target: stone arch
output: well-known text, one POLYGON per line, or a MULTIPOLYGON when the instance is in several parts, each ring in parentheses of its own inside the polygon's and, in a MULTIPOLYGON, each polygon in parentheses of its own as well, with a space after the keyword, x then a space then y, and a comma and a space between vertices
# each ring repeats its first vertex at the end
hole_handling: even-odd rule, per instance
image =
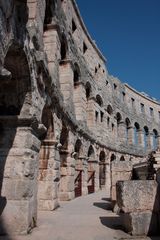
POLYGON ((75 178, 74 182, 75 186, 74 191, 75 193, 75 197, 78 197, 82 195, 82 185, 83 163, 81 158, 82 154, 82 143, 80 139, 77 139, 76 143, 75 144, 74 151, 76 152, 76 156, 75 171, 75 178))
POLYGON ((73 80, 74 86, 75 88, 80 81, 80 78, 81 74, 80 73, 80 69, 77 63, 75 63, 74 65, 73 76, 73 80))
POLYGON ((92 145, 90 145, 88 150, 88 154, 87 155, 90 161, 90 157, 91 158, 95 160, 95 153, 94 149, 92 145))
POLYGON ((98 93, 96 96, 96 100, 97 104, 101 107, 103 107, 103 102, 102 98, 98 93))
POLYGON ((106 183, 106 167, 105 160, 106 156, 104 151, 101 151, 99 155, 99 185, 100 189, 104 188, 106 183))
POLYGON ((83 152, 82 143, 80 139, 77 139, 76 143, 75 144, 74 150, 76 153, 76 158, 80 158, 78 157, 82 156, 83 152))
POLYGON ((135 122, 134 127, 134 141, 135 145, 138 145, 139 141, 139 133, 140 127, 139 123, 135 122))
POLYGON ((31 101, 31 90, 30 73, 27 59, 25 54, 22 48, 21 48, 17 45, 11 45, 8 51, 4 61, 4 67, 2 70, 1 82, 0 95, 0 115, 19 115, 24 113, 25 110, 25 114, 29 114, 30 107, 31 101))
POLYGON ((44 30, 46 30, 48 24, 51 24, 52 22, 53 17, 55 13, 55 9, 56 5, 55 4, 55 0, 46 0, 45 16, 44 19, 44 30))
POLYGON ((126 118, 125 121, 126 137, 126 140, 127 144, 129 140, 132 140, 130 139, 129 138, 129 130, 131 126, 131 122, 129 118, 126 118))
POLYGON ((112 163, 115 159, 116 161, 116 155, 114 154, 112 154, 110 158, 110 160, 112 163))
POLYGON ((95 192, 95 153, 94 149, 92 145, 90 145, 88 151, 88 155, 87 153, 88 157, 88 181, 87 179, 88 192, 89 194, 95 192))
POLYGON ((92 91, 91 85, 88 81, 85 86, 86 94, 86 98, 88 102, 89 97, 90 98, 92 91))
POLYGON ((54 164, 53 154, 52 151, 54 144, 54 126, 53 115, 50 107, 46 105, 45 105, 42 112, 41 121, 44 131, 44 132, 41 136, 41 145, 39 157, 39 165, 38 186, 38 208, 41 210, 53 210, 54 203, 52 196, 54 191, 56 191, 53 186, 54 186, 53 182, 52 181, 54 174, 53 169, 49 166, 49 162, 50 163, 54 164), (50 187, 50 189, 52 189, 49 195, 47 191, 47 189, 50 187), (49 175, 49 179, 51 179, 46 182, 46 180, 48 173, 49 175), (50 201, 50 203, 48 206, 48 201, 50 201), (49 173, 48 172, 49 169, 49 173))
POLYGON ((157 130, 155 129, 153 129, 153 150, 156 150, 158 147, 158 135, 159 135, 157 130))
POLYGON ((116 115, 117 125, 119 125, 119 124, 122 120, 122 116, 118 111, 116 115))
POLYGON ((65 61, 67 59, 67 55, 68 49, 67 39, 64 33, 61 35, 60 42, 60 59, 61 61, 65 61))
POLYGON ((59 199, 63 201, 64 200, 66 199, 66 192, 68 192, 68 186, 66 186, 66 182, 68 181, 68 171, 67 173, 68 165, 68 157, 70 157, 69 154, 68 146, 69 136, 69 130, 66 125, 65 122, 62 122, 62 128, 60 136, 60 141, 61 147, 59 151, 60 157, 60 174, 59 191, 59 199))
POLYGON ((111 105, 109 104, 107 107, 107 111, 109 115, 112 115, 113 113, 113 109, 111 105))
POLYGON ((149 138, 148 140, 149 136, 149 130, 147 126, 144 126, 143 130, 144 138, 144 146, 145 152, 148 148, 148 142, 149 138))
POLYGON ((62 149, 63 150, 67 150, 68 148, 68 137, 69 131, 65 123, 63 121, 62 126, 62 128, 60 136, 60 142, 62 146, 61 150, 62 149))
POLYGON ((120 161, 125 161, 125 159, 123 155, 120 157, 120 161))

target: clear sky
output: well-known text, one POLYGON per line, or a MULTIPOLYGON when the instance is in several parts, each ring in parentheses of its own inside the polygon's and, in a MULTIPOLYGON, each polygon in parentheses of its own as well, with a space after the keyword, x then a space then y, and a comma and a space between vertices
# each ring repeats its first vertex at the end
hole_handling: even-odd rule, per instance
POLYGON ((107 67, 109 74, 118 77, 123 82, 127 83, 136 89, 141 92, 145 92, 149 95, 158 99, 160 99, 160 0, 76 0, 80 10, 81 15, 88 30, 93 40, 95 40, 97 45, 107 60, 107 67))

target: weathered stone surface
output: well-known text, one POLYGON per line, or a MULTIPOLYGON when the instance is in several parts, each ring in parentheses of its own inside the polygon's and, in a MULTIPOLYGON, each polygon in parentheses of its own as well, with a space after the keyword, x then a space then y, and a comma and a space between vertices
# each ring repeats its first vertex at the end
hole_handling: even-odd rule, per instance
POLYGON ((117 202, 122 211, 126 213, 138 211, 145 211, 149 210, 152 211, 157 212, 160 210, 158 200, 159 202, 159 195, 158 184, 153 180, 140 180, 138 181, 121 181, 117 183, 117 202))
POLYGON ((122 216, 123 220, 123 227, 125 228, 126 232, 130 233, 134 236, 156 235, 159 234, 160 225, 159 221, 160 217, 160 214, 159 213, 155 213, 151 211, 144 211, 140 212, 124 213, 122 216))

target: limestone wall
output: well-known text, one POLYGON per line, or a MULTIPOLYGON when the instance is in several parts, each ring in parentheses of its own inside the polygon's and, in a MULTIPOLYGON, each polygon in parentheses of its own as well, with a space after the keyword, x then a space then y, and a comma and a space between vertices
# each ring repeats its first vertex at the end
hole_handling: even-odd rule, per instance
MULTIPOLYGON (((19 233, 27 233, 37 224, 37 209, 44 210, 53 210, 59 206, 59 200, 72 200, 75 196, 83 195, 97 191, 101 188, 105 188, 109 197, 112 181, 111 176, 111 161, 126 162, 133 164, 142 161, 150 150, 159 146, 159 115, 160 107, 159 103, 145 97, 108 74, 105 60, 87 31, 74 0, 41 0, 15 1, 0 1, 0 113, 0 128, 1 132, 0 143, 0 164, 1 168, 0 177, 0 201, 6 199, 6 204, 0 204, 2 214, 1 219, 2 225, 1 232, 13 231, 19 233), (135 98, 136 110, 130 106, 126 107, 129 98, 135 98), (139 113, 139 103, 144 103, 146 110, 144 114, 139 113), (150 107, 154 111, 147 112, 150 107)), ((114 187, 117 180, 122 179, 118 177, 114 182, 114 187)))

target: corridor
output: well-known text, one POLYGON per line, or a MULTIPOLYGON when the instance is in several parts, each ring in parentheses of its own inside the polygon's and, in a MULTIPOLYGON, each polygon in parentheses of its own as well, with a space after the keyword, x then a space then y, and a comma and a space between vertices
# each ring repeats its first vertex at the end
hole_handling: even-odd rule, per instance
MULTIPOLYGON (((39 212, 39 218, 38 227, 34 229, 32 233, 28 236, 10 237, 6 238, 4 237, 0 237, 0 240, 63 240, 112 240, 129 239, 132 237, 120 230, 120 221, 119 217, 114 214, 111 210, 111 206, 106 196, 105 191, 100 191, 97 193, 91 194, 86 196, 77 198, 69 202, 61 202, 61 207, 56 210, 52 212, 39 212)), ((135 239, 138 240, 138 238, 135 239)))

